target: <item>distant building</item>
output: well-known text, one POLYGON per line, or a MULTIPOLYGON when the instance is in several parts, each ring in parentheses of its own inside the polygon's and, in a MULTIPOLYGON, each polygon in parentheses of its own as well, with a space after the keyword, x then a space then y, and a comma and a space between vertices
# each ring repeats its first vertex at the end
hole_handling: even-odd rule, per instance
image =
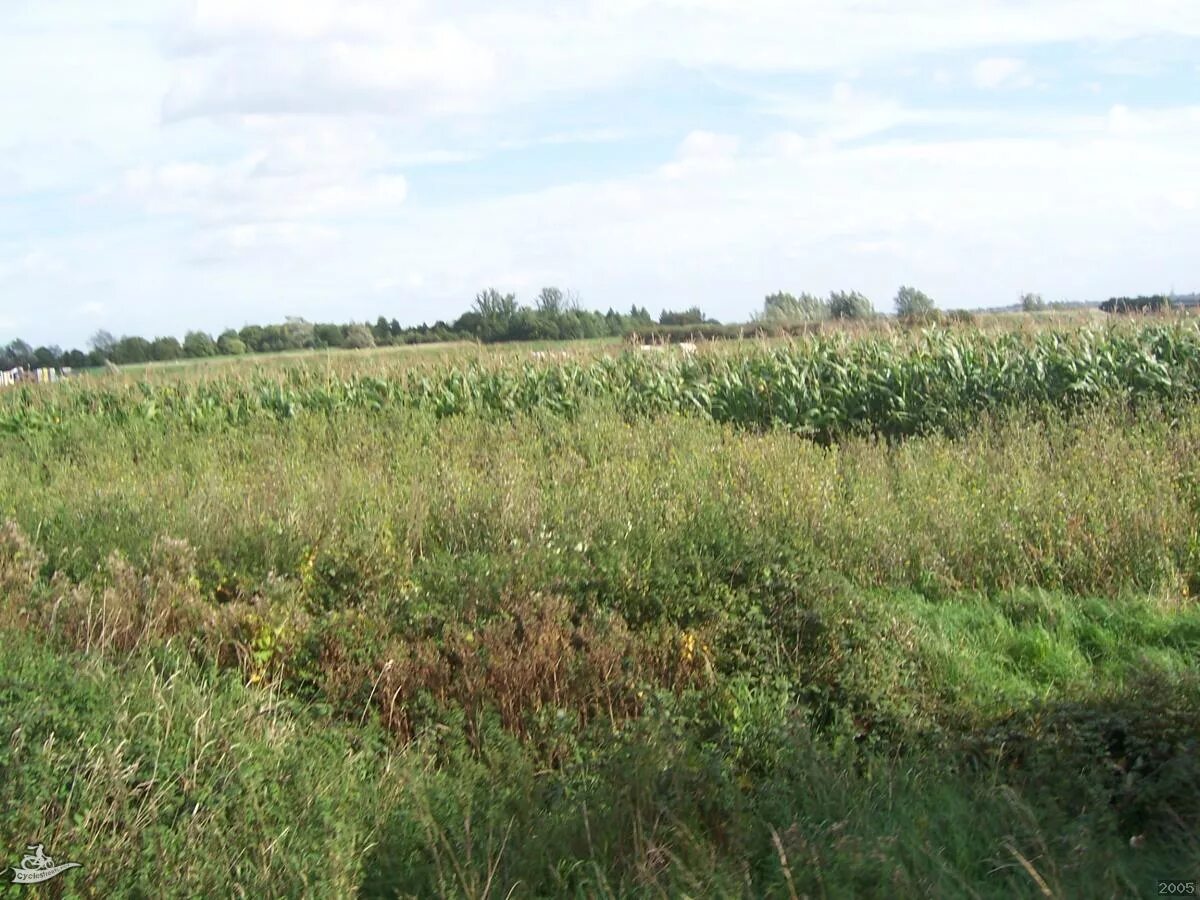
POLYGON ((60 370, 53 368, 44 367, 32 369, 18 368, 8 370, 0 370, 0 388, 9 387, 24 383, 34 383, 41 384, 57 382, 70 374, 70 370, 60 370))

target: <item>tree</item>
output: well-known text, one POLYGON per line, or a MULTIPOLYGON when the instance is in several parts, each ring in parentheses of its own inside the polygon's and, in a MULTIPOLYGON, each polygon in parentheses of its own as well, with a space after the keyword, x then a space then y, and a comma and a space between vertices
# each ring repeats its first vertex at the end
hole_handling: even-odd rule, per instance
POLYGON ((218 351, 223 355, 244 355, 247 351, 246 344, 242 341, 236 331, 229 329, 222 333, 218 339, 217 343, 218 351))
POLYGON ((714 320, 707 318, 699 307, 695 306, 683 311, 674 311, 662 310, 657 324, 665 326, 678 325, 688 325, 719 324, 714 320))
POLYGON ((121 365, 142 363, 151 361, 151 343, 140 336, 123 336, 112 348, 111 356, 107 357, 111 362, 121 365))
POLYGON ((157 361, 165 361, 179 359, 183 354, 183 349, 178 339, 172 336, 157 338, 152 342, 150 352, 153 359, 157 361))
POLYGON ((103 329, 96 332, 90 340, 89 343, 92 348, 105 359, 110 358, 116 348, 118 341, 109 331, 103 329))
POLYGON ((829 300, 830 315, 836 319, 864 319, 873 317, 875 313, 870 300, 862 294, 856 291, 831 293, 829 300))
POLYGON ((1135 298, 1125 297, 1111 298, 1100 304, 1100 309, 1107 313, 1138 313, 1161 312, 1170 308, 1171 304, 1170 296, 1162 295, 1155 295, 1151 296, 1140 296, 1135 298))
POLYGON ((29 344, 22 340, 16 338, 0 351, 0 368, 7 369, 30 366, 34 360, 34 350, 29 344))
POLYGON ((314 328, 314 343, 319 348, 340 348, 344 346, 345 330, 342 326, 334 324, 316 324, 314 328))
POLYGON ((385 317, 380 315, 371 330, 376 344, 386 345, 390 343, 392 335, 389 323, 385 317))
POLYGON ((1023 311, 1028 312, 1034 312, 1041 311, 1046 309, 1046 304, 1040 293, 1024 293, 1020 299, 1020 304, 1023 311))
POLYGON ((811 294, 803 293, 798 297, 784 292, 777 292, 765 298, 762 315, 755 317, 763 321, 779 322, 818 321, 829 317, 829 306, 827 302, 811 294))
POLYGON ((936 307, 934 302, 928 295, 917 289, 903 285, 898 291, 895 300, 895 304, 897 315, 900 319, 912 321, 930 318, 935 311, 936 307))
POLYGON ((182 346, 184 355, 190 358, 203 358, 217 355, 218 349, 211 336, 204 332, 196 331, 190 331, 185 336, 182 346))
POLYGON ((89 359, 88 355, 77 349, 65 353, 61 365, 74 369, 79 369, 87 367, 96 363, 89 359))
POLYGON ((489 288, 476 295, 473 309, 485 320, 492 319, 506 320, 515 315, 518 309, 518 305, 514 294, 500 294, 495 288, 489 288))
POLYGON ((262 352, 264 349, 265 329, 261 326, 253 325, 249 325, 244 327, 238 332, 238 336, 250 352, 262 352))
POLYGON ((349 349, 364 349, 376 347, 375 340, 371 330, 368 326, 360 324, 352 324, 346 330, 343 346, 349 349))
POLYGON ((36 349, 33 354, 35 366, 43 368, 52 368, 59 366, 59 361, 63 354, 62 349, 58 346, 41 346, 36 349))
POLYGON ((557 316, 563 312, 565 307, 563 291, 556 287, 544 287, 535 300, 536 312, 541 315, 557 316))
MULTIPOLYGON (((478 312, 473 310, 465 313, 458 317, 452 325, 451 330, 459 334, 463 334, 478 338, 482 336, 484 317, 478 312)), ((430 333, 429 327, 424 324, 418 329, 418 333, 424 336, 430 333)))
POLYGON ((314 325, 301 317, 288 316, 282 330, 285 345, 285 349, 302 349, 314 346, 315 338, 315 332, 314 325))

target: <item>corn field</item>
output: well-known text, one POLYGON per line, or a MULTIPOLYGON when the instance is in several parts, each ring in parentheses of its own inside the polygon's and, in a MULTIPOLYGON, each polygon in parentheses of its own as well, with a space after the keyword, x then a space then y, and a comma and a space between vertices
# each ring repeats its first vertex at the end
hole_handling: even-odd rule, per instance
POLYGON ((538 412, 570 416, 586 401, 608 402, 625 416, 690 415, 755 429, 782 428, 826 441, 853 434, 893 437, 958 430, 984 414, 1015 408, 1073 410, 1101 400, 1187 402, 1200 393, 1200 326, 1188 323, 1130 329, 1052 331, 1035 334, 931 331, 914 340, 896 336, 817 335, 783 345, 753 345, 692 355, 625 353, 593 359, 442 362, 395 371, 334 377, 306 368, 219 377, 190 383, 122 383, 100 377, 51 390, 25 386, 0 399, 0 432, 16 434, 53 428, 84 417, 122 424, 154 421, 201 430, 244 427, 263 417, 282 420, 354 409, 373 411, 402 408, 430 411, 439 418, 466 415, 493 417, 538 412))

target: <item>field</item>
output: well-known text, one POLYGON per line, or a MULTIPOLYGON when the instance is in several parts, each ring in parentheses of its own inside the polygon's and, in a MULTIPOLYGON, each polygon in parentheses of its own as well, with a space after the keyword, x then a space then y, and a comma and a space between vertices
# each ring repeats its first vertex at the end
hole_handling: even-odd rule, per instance
POLYGON ((1200 879, 1200 326, 1141 322, 1109 330, 1059 325, 844 334, 646 353, 604 343, 534 360, 528 347, 303 358, 101 376, 0 394, 0 846, 16 854, 31 840, 83 866, 56 881, 64 896, 667 897, 1156 897, 1159 881, 1200 879))

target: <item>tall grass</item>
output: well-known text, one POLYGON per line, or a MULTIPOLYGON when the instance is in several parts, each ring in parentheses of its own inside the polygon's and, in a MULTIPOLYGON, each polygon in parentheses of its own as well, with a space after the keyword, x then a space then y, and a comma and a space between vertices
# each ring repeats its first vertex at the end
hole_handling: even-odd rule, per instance
POLYGON ((78 895, 289 896, 1150 896, 1156 877, 1194 878, 1200 865, 1200 707, 1196 660, 1200 650, 1200 409, 1191 403, 1192 333, 1149 328, 1105 335, 873 339, 653 360, 629 357, 537 365, 502 361, 330 380, 311 371, 139 386, 80 384, 5 398, 10 427, 0 442, 0 717, 0 842, 11 848, 34 839, 86 868, 64 877, 78 895), (847 416, 818 443, 771 405, 828 387, 852 359, 835 404, 847 416), (909 390, 929 404, 919 427, 894 404, 862 405, 909 390), (995 385, 1034 390, 1017 403, 995 385), (717 411, 742 396, 737 416, 717 411))

